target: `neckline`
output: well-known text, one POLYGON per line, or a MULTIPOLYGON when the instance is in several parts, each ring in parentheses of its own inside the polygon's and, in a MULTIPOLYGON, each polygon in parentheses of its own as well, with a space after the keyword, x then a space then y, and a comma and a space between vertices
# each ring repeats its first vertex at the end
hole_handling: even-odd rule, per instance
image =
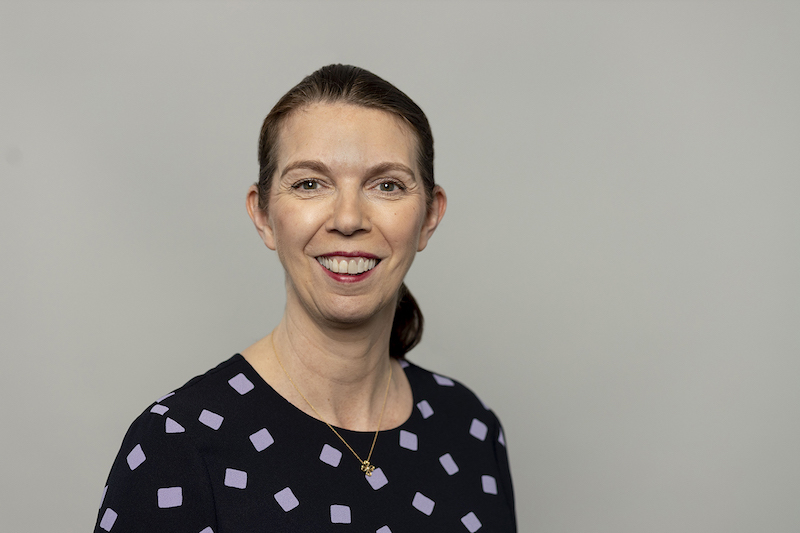
MULTIPOLYGON (((232 357, 245 365, 249 373, 261 384, 265 387, 267 391, 290 409, 298 413, 307 419, 322 426, 329 430, 325 422, 311 415, 300 409, 276 391, 255 369, 241 353, 237 353, 232 357)), ((411 412, 407 419, 397 426, 388 429, 380 430, 380 433, 386 433, 400 430, 407 426, 414 417, 415 412, 414 409, 418 402, 420 401, 416 385, 409 376, 408 369, 414 365, 406 360, 401 360, 408 364, 400 365, 409 383, 412 394, 412 407, 411 412)), ((371 437, 375 434, 375 430, 365 431, 356 431, 330 424, 338 431, 356 436, 367 436, 371 437)))

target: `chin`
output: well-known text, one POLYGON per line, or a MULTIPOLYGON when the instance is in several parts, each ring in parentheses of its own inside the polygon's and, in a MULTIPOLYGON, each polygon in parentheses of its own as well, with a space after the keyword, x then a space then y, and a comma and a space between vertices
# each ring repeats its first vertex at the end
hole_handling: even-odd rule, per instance
POLYGON ((370 322, 376 315, 376 313, 365 313, 362 311, 343 312, 342 310, 338 310, 334 312, 323 313, 323 318, 329 323, 347 327, 353 327, 370 322))
POLYGON ((388 307, 387 305, 375 305, 375 303, 367 304, 363 302, 342 302, 337 305, 326 306, 326 308, 320 309, 320 313, 327 322, 338 325, 354 327, 359 325, 368 323, 386 312, 388 307))

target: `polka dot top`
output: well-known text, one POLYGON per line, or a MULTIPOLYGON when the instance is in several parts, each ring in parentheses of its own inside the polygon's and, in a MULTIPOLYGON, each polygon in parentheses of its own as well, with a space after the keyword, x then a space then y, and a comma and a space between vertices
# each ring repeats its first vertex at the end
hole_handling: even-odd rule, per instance
MULTIPOLYGON (((516 532, 514 502, 504 436, 498 419, 469 389, 454 381, 401 360, 413 393, 415 407, 409 419, 398 428, 380 432, 371 462, 377 467, 370 477, 363 473, 356 458, 324 423, 303 413, 273 390, 239 354, 154 403, 134 421, 125 437, 105 487, 94 532, 200 533, 353 531, 382 533, 425 532, 516 532)), ((336 429, 358 453, 368 453, 374 433, 336 429)))

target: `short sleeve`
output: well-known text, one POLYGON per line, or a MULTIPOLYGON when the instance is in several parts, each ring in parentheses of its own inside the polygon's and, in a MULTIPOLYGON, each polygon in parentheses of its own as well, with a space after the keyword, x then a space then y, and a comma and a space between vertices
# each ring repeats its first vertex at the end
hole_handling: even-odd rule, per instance
POLYGON ((170 532, 175 533, 212 533, 216 529, 213 492, 205 463, 192 438, 180 422, 170 417, 167 408, 157 402, 136 419, 128 431, 113 465, 104 491, 94 533, 170 532))

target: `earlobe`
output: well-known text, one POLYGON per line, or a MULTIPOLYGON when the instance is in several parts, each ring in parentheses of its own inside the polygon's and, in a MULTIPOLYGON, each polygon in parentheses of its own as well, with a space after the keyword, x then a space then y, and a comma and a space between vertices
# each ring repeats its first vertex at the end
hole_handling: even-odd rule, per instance
POLYGON ((420 233, 419 243, 417 251, 422 251, 426 247, 429 240, 438 226, 444 215, 446 210, 447 200, 445 192, 442 187, 437 185, 432 192, 432 200, 420 233))
POLYGON ((259 193, 256 185, 254 183, 248 190, 246 198, 246 209, 258 232, 266 246, 271 250, 275 250, 274 236, 267 212, 261 209, 259 205, 259 193))

